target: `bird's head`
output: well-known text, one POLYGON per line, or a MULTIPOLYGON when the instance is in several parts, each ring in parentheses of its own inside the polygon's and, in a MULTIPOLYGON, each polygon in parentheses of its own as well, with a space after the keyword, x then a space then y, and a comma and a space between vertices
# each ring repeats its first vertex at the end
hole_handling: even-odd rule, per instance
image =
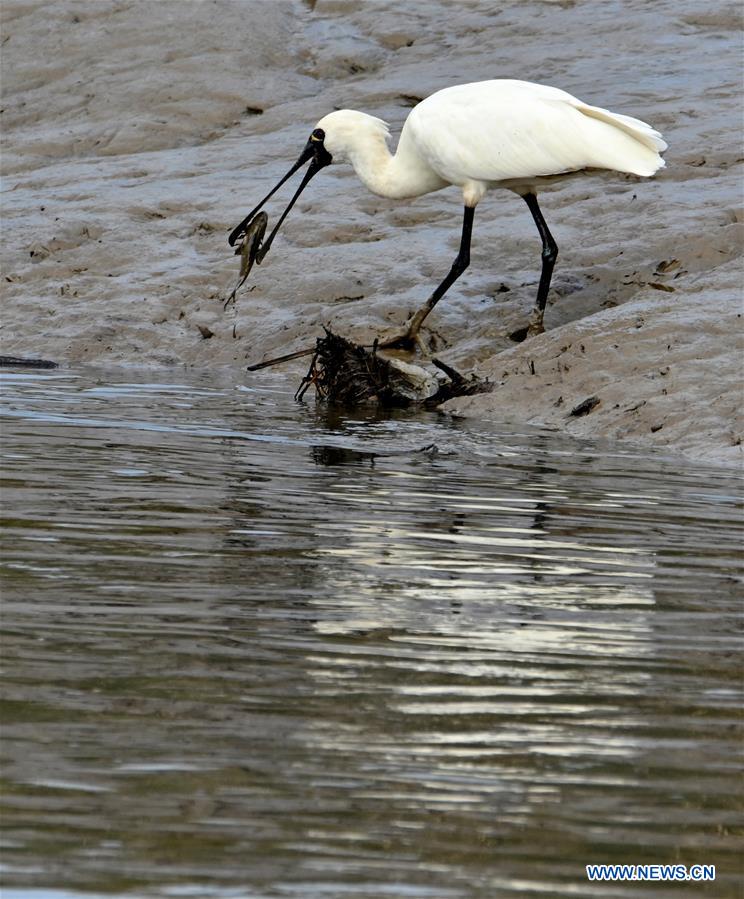
POLYGON ((348 161, 353 154, 355 146, 373 139, 386 139, 389 133, 387 124, 378 118, 350 109, 333 111, 321 119, 313 130, 298 160, 266 196, 231 233, 228 239, 231 246, 245 233, 251 221, 266 202, 297 170, 310 160, 308 168, 299 186, 270 235, 261 248, 256 259, 259 263, 266 254, 280 226, 305 187, 318 171, 334 162, 348 161))
POLYGON ((331 112, 319 121, 313 134, 319 132, 323 134, 323 146, 335 162, 349 162, 354 155, 356 148, 380 141, 385 142, 389 136, 389 127, 382 119, 349 108, 331 112))

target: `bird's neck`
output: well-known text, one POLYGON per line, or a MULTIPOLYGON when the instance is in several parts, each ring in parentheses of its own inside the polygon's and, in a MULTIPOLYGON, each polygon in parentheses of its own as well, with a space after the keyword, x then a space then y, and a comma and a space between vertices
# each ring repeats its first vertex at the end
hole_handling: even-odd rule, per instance
POLYGON ((402 199, 418 196, 445 187, 446 183, 439 178, 408 144, 404 133, 401 137, 396 154, 391 154, 383 135, 375 135, 349 148, 348 157, 358 176, 368 189, 377 195, 394 199, 402 199))

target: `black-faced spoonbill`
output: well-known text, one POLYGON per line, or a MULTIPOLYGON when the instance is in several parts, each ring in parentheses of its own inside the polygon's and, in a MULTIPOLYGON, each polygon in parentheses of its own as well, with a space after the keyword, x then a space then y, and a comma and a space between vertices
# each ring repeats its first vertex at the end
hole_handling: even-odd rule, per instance
POLYGON ((421 326, 440 298, 469 265, 474 209, 489 188, 504 187, 520 195, 529 207, 542 241, 542 265, 535 310, 525 333, 534 334, 543 331, 543 316, 558 248, 537 204, 538 187, 583 170, 602 169, 648 177, 666 165, 659 154, 667 146, 659 133, 643 121, 586 104, 558 88, 514 80, 493 80, 454 86, 438 91, 413 108, 404 124, 395 155, 388 150, 389 126, 378 118, 348 108, 329 113, 317 123, 298 161, 261 202, 228 236, 231 247, 245 232, 254 216, 277 189, 307 161, 311 161, 301 184, 257 254, 257 263, 265 257, 284 219, 311 178, 331 162, 349 162, 362 182, 375 194, 392 199, 412 198, 456 184, 463 192, 464 214, 459 252, 449 272, 422 307, 410 319, 402 336, 388 342, 386 346, 413 346, 421 326))

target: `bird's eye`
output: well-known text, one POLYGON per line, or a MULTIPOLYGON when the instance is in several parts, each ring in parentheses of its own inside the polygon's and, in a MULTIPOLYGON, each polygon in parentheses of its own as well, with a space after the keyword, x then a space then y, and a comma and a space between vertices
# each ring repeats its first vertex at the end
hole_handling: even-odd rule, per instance
POLYGON ((313 130, 312 134, 310 139, 314 142, 323 142, 325 138, 325 132, 321 129, 318 128, 313 130))

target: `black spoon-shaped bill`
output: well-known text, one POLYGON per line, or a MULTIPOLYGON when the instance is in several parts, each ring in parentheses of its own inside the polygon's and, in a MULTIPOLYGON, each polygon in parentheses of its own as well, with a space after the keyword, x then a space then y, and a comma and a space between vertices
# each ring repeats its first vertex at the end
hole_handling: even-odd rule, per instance
POLYGON ((322 168, 331 163, 331 156, 325 149, 321 141, 311 138, 307 143, 298 160, 283 177, 248 215, 233 229, 228 238, 229 245, 234 246, 236 242, 245 232, 253 218, 263 206, 284 183, 303 165, 311 158, 311 164, 299 188, 282 214, 277 225, 273 230, 266 244, 262 247, 263 251, 257 259, 259 263, 267 251, 279 227, 302 191, 312 177, 322 168))
POLYGON ((268 252, 275 237, 280 227, 302 192, 309 182, 326 163, 318 163, 317 159, 313 159, 298 188, 293 196, 271 232, 268 238, 261 246, 256 258, 256 262, 260 265, 262 261, 268 252))

